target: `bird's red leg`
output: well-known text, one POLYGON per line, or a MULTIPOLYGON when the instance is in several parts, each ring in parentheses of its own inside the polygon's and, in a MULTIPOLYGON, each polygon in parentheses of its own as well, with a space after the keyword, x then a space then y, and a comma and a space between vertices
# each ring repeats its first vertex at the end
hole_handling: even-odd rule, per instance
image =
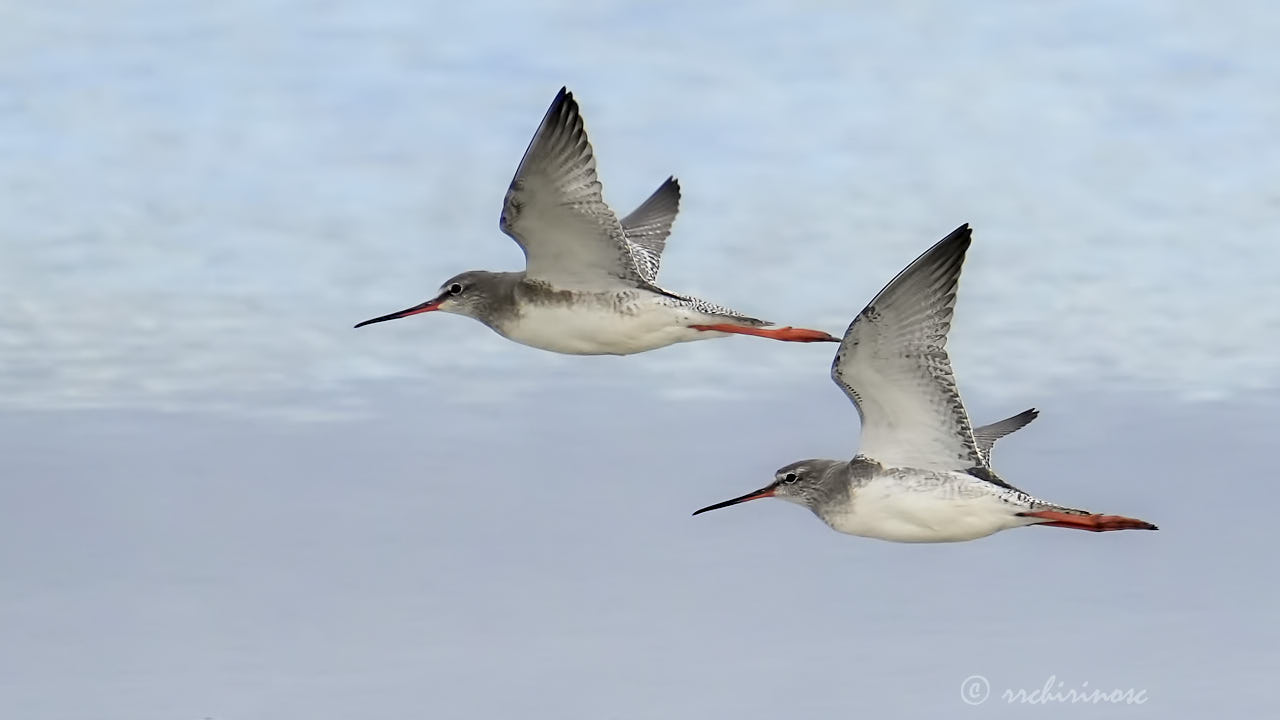
POLYGON ((1038 525, 1076 529, 1097 532, 1132 529, 1158 530, 1157 526, 1141 520, 1122 516, 1093 514, 1087 515, 1081 515, 1048 510, 1044 511, 1033 511, 1018 513, 1022 516, 1049 520, 1038 525))
POLYGON ((802 328, 787 327, 775 328, 764 328, 723 324, 691 325, 692 329, 703 331, 712 331, 756 336, 790 342, 840 342, 840 339, 832 336, 826 332, 802 328))

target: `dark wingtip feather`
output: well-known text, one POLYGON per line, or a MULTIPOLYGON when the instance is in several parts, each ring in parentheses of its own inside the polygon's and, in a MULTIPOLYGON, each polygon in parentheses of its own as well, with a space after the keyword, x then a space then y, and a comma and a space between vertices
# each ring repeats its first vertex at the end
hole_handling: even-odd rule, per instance
POLYGON ((665 180, 653 194, 650 198, 668 197, 677 207, 682 197, 682 193, 679 181, 673 174, 665 180))
POLYGON ((559 119, 558 125, 567 125, 573 122, 573 118, 579 115, 578 106, 573 94, 566 86, 562 86, 548 109, 544 123, 552 117, 559 119))
POLYGON ((942 239, 937 245, 941 246, 953 244, 963 249, 967 249, 972 241, 972 228, 967 222, 958 227, 942 239))
POLYGON ((669 176, 660 189, 669 188, 678 202, 682 197, 682 190, 678 179, 673 175, 669 176))
POLYGON ((1019 427, 1024 426, 1037 418, 1040 414, 1037 408, 1030 408, 1008 418, 1008 421, 1015 421, 1020 423, 1019 427))
POLYGON ((569 91, 566 86, 562 86, 550 105, 544 117, 544 125, 551 117, 563 117, 567 112, 571 114, 576 105, 572 92, 569 91))

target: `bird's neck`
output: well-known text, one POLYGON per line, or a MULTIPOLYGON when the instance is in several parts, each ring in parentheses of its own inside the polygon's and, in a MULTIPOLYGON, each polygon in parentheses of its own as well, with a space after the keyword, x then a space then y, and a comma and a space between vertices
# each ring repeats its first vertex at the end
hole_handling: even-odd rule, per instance
POLYGON ((831 460, 811 460, 811 466, 826 466, 814 470, 817 479, 809 490, 810 494, 806 499, 806 503, 812 511, 825 521, 828 521, 827 513, 846 507, 850 502, 856 480, 856 467, 850 462, 831 460))

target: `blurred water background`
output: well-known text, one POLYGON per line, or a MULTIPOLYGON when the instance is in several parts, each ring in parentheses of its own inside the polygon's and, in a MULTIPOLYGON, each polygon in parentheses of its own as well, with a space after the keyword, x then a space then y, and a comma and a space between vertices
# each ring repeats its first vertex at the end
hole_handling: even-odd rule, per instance
POLYGON ((961 681, 982 674, 994 690, 983 712, 1060 717, 1189 717, 1269 708, 1277 641, 1271 436, 1280 402, 1280 287, 1276 281, 1280 153, 1280 12, 1270 2, 672 3, 323 1, 190 3, 66 0, 0 9, 0 657, 0 715, 17 718, 734 717, 961 714, 961 681), (663 263, 663 283, 777 321, 838 331, 907 261, 963 221, 976 226, 950 346, 962 389, 979 423, 1037 405, 1045 416, 997 448, 997 467, 1014 482, 1050 499, 1155 520, 1162 532, 1093 535, 1030 528, 959 546, 901 546, 836 536, 799 509, 764 503, 690 520, 691 509, 762 485, 779 465, 806 456, 850 456, 856 447, 856 415, 826 377, 831 348, 729 338, 624 358, 562 357, 514 345, 465 318, 428 316, 352 331, 354 322, 422 301, 458 270, 519 268, 519 249, 496 229, 502 195, 533 129, 561 84, 579 96, 609 201, 625 213, 671 173, 682 179, 684 204, 663 263), (1041 687, 1051 675, 1069 686, 1147 689, 1145 705, 1009 705, 1000 690, 1041 687))

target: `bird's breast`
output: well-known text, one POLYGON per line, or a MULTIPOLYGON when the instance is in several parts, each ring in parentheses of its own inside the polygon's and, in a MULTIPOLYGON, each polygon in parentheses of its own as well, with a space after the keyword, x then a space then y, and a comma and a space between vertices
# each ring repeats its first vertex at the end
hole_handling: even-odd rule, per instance
POLYGON ((518 297, 517 311, 493 324, 495 330, 511 340, 542 349, 567 354, 599 355, 604 354, 627 355, 716 334, 689 329, 688 311, 674 303, 662 302, 662 296, 640 289, 592 292, 545 290, 518 297))
POLYGON ((1016 519, 1016 510, 980 481, 963 473, 900 469, 890 469, 878 474, 852 492, 847 502, 838 507, 826 508, 820 515, 833 529, 848 534, 899 542, 952 542, 976 539, 1023 523, 1016 519))

